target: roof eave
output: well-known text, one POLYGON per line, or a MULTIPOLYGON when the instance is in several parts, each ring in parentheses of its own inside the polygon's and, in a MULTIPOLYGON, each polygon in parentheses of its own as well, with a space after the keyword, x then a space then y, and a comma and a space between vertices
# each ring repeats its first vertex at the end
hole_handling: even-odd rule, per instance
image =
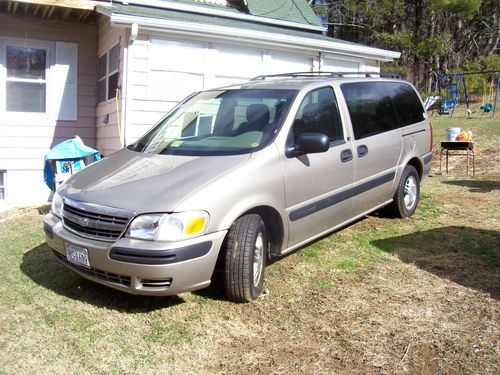
POLYGON ((326 28, 319 25, 308 24, 271 18, 230 11, 204 6, 187 4, 165 0, 115 0, 115 2, 120 2, 125 5, 130 5, 134 4, 140 6, 145 6, 157 8, 209 15, 241 20, 256 22, 264 24, 283 26, 293 28, 309 31, 326 32, 326 28))
POLYGON ((262 31, 223 26, 210 25, 190 22, 160 19, 112 13, 107 9, 98 7, 97 11, 110 17, 110 20, 113 26, 131 27, 134 23, 144 30, 167 32, 177 34, 199 36, 214 36, 220 39, 241 41, 241 39, 267 45, 283 47, 291 47, 298 50, 304 50, 373 59, 380 61, 392 61, 399 58, 401 54, 400 52, 385 50, 361 45, 331 41, 327 41, 284 34, 280 34, 262 31))

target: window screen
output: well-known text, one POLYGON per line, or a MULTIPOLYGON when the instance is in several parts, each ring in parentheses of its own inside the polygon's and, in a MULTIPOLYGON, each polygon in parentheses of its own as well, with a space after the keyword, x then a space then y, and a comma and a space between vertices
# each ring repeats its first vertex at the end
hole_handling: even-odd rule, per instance
POLYGON ((117 44, 106 53, 98 59, 98 101, 101 102, 114 98, 116 95, 116 90, 118 86, 119 74, 119 52, 120 54, 119 44, 117 44))
POLYGON ((330 142, 343 140, 343 130, 335 95, 331 87, 327 87, 314 90, 307 94, 300 106, 294 121, 293 130, 294 142, 297 143, 299 135, 306 132, 318 132, 328 135, 330 142))
POLYGON ((47 53, 46 49, 40 48, 31 48, 11 46, 7 46, 6 49, 7 80, 6 84, 7 88, 6 93, 6 107, 7 111, 22 112, 46 112, 46 63, 47 53))
POLYGON ((347 83, 340 86, 346 100, 352 123, 355 139, 360 139, 378 134, 398 128, 398 121, 393 106, 390 93, 387 89, 383 82, 358 82, 354 83, 347 83))

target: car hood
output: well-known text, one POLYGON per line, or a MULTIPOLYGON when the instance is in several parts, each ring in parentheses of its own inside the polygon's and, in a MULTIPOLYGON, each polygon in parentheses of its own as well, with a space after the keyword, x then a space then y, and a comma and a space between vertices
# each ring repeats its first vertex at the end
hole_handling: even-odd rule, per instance
POLYGON ((251 154, 224 156, 191 156, 144 154, 124 149, 91 165, 71 177, 59 190, 62 196, 78 201, 131 210, 137 213, 164 212, 172 212, 176 206, 190 194, 242 164, 249 159, 251 154))

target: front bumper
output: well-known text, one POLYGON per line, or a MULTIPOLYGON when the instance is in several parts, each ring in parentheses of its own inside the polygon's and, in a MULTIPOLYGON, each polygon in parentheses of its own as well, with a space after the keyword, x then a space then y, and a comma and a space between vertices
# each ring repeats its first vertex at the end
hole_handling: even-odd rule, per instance
POLYGON ((204 288, 210 284, 212 275, 220 249, 227 231, 221 231, 209 234, 193 239, 180 242, 168 243, 121 238, 115 242, 100 241, 81 237, 70 232, 64 228, 60 219, 51 213, 44 216, 44 228, 47 244, 53 249, 57 260, 83 277, 104 285, 133 294, 166 296, 204 288), (69 262, 66 256, 65 242, 87 249, 91 268, 82 266, 69 262))

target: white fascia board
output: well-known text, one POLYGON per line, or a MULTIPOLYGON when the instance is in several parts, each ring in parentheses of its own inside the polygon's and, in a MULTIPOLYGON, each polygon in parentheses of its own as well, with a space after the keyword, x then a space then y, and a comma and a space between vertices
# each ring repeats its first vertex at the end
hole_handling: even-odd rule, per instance
POLYGON ((142 30, 149 30, 187 35, 202 36, 212 36, 221 39, 252 42, 256 42, 262 45, 270 45, 288 48, 341 55, 372 59, 380 61, 392 61, 399 58, 402 53, 360 45, 295 36, 240 28, 193 23, 189 22, 171 20, 150 18, 118 14, 110 14, 110 22, 115 26, 122 26, 131 27, 132 23, 137 23, 142 30))
POLYGON ((268 24, 290 27, 306 30, 313 31, 325 32, 326 28, 322 26, 301 23, 270 18, 266 17, 228 11, 221 9, 217 9, 208 7, 175 2, 164 0, 130 0, 128 1, 122 0, 115 1, 130 5, 134 4, 137 5, 144 6, 188 12, 207 15, 220 16, 229 18, 268 24))

